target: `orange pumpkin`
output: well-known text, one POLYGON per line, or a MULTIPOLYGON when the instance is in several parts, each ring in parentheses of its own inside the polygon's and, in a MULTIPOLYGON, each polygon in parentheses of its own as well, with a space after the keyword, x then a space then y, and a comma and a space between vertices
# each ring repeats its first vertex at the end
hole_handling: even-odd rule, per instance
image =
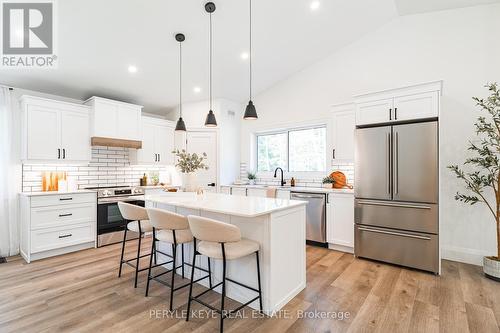
POLYGON ((340 189, 345 187, 352 188, 352 186, 347 184, 347 180, 345 174, 339 171, 334 171, 328 176, 334 180, 333 188, 335 188, 340 189))

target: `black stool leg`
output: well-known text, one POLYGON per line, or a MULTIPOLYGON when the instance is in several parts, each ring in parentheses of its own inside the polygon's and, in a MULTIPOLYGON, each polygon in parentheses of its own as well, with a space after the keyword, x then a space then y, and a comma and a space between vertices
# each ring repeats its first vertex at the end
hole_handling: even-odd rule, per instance
POLYGON ((134 288, 137 288, 138 274, 139 270, 140 254, 141 246, 142 234, 143 233, 139 232, 138 242, 138 246, 136 263, 135 280, 134 284, 134 288))
POLYGON ((209 287, 212 288, 212 283, 211 268, 211 262, 210 257, 207 257, 208 261, 208 265, 209 281, 209 287))
POLYGON ((193 242, 193 257, 191 271, 191 276, 190 283, 188 300, 187 309, 186 321, 189 321, 192 296, 193 283, 194 279, 194 274, 196 259, 197 254, 196 245, 196 239, 194 239, 193 242))
POLYGON ((173 246, 173 263, 171 275, 171 284, 170 297, 170 301, 169 310, 172 311, 173 307, 173 296, 175 287, 174 284, 174 280, 176 268, 176 250, 177 246, 175 243, 173 246))
POLYGON ((181 268, 182 272, 182 276, 183 280, 185 277, 184 260, 184 243, 180 246, 182 247, 181 250, 182 264, 181 268))
MULTIPOLYGON (((154 264, 157 265, 157 257, 156 246, 157 246, 154 234, 154 231, 153 233, 153 237, 152 241, 153 245, 152 248, 154 248, 154 264)), ((151 253, 151 256, 153 256, 153 250, 151 253)))
MULTIPOLYGON (((149 288, 151 277, 151 271, 153 259, 153 255, 154 256, 156 257, 156 253, 155 236, 155 231, 153 227, 153 240, 152 244, 151 251, 149 266, 147 278, 147 282, 145 295, 146 297, 148 296, 149 288)), ((156 259, 155 261, 155 266, 156 264, 156 259)))
POLYGON ((223 332, 223 321, 225 316, 224 311, 224 304, 226 289, 226 261, 224 243, 221 243, 223 259, 223 265, 222 282, 222 286, 221 307, 220 328, 221 333, 223 332))
POLYGON ((120 264, 119 273, 118 277, 121 277, 122 268, 123 262, 124 252, 126 241, 127 230, 127 226, 125 226, 124 235, 122 245, 121 253, 120 264))
POLYGON ((259 303, 261 313, 263 311, 262 298, 261 283, 260 270, 259 255, 259 251, 256 251, 255 254, 256 254, 257 270, 258 283, 259 297, 259 303))

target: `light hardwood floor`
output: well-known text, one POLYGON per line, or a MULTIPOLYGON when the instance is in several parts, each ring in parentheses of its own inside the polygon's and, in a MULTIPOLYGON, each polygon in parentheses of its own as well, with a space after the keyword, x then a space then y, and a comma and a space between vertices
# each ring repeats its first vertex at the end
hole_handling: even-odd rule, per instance
MULTIPOLYGON (((439 277, 430 274, 355 258, 349 254, 312 247, 307 247, 307 288, 287 305, 279 318, 254 319, 250 318, 225 320, 225 332, 456 332, 500 332, 500 283, 483 278, 480 267, 447 261, 443 261, 443 274, 439 277), (311 314, 325 312, 348 312, 350 317, 343 319, 297 318, 301 310, 311 314)), ((118 279, 119 245, 106 246, 26 264, 20 257, 9 258, 9 263, 0 265, 0 332, 162 332, 212 332, 218 329, 218 319, 194 318, 188 323, 182 318, 151 318, 151 310, 168 310, 168 288, 152 281, 149 298, 144 297, 145 273, 141 273, 138 289, 133 288, 133 269, 124 266, 124 274, 118 279)), ((174 299, 174 307, 178 307, 177 315, 181 316, 186 308, 187 288, 178 291, 174 299)), ((210 291, 206 296, 208 303, 217 304, 220 296, 210 291)), ((128 256, 133 255, 135 245, 129 244, 128 256)), ((200 305, 194 304, 192 310, 204 310, 200 305)), ((146 241, 143 251, 149 251, 149 245, 146 241)), ((234 307, 236 302, 227 301, 229 307, 234 307)), ((246 310, 244 316, 250 316, 251 310, 246 310)), ((202 291, 203 287, 196 287, 195 292, 202 291)))

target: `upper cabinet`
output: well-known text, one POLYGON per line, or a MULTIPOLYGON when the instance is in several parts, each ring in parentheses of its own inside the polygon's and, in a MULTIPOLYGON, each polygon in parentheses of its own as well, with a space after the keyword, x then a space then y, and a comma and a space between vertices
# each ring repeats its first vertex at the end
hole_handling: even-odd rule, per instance
POLYGON ((91 106, 91 137, 127 140, 134 141, 141 141, 142 135, 141 117, 142 113, 142 106, 116 101, 98 97, 93 97, 85 101, 85 105, 91 106))
POLYGON ((20 98, 22 113, 22 161, 38 162, 86 162, 91 160, 90 132, 89 127, 89 109, 87 106, 25 95, 20 98))
POLYGON ((355 122, 355 103, 346 103, 344 104, 333 105, 331 108, 332 114, 332 152, 331 157, 332 161, 332 165, 341 162, 352 162, 354 159, 354 144, 355 122))
POLYGON ((442 88, 442 80, 434 82, 380 92, 356 96, 356 125, 359 126, 365 125, 406 121, 438 117, 439 113, 439 98, 442 88))
POLYGON ((166 165, 170 165, 174 164, 174 156, 172 152, 174 148, 174 132, 175 124, 166 120, 142 116, 142 148, 140 149, 130 151, 130 160, 132 164, 145 164, 166 165))

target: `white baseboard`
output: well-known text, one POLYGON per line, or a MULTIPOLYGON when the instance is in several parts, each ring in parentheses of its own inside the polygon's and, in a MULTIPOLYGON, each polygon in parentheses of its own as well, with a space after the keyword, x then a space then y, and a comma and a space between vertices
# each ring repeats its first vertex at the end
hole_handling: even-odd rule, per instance
POLYGON ((442 260, 443 259, 454 261, 476 265, 481 266, 483 265, 483 257, 486 256, 491 255, 491 253, 486 253, 482 251, 475 249, 466 248, 449 246, 443 246, 441 249, 442 260))
POLYGON ((354 253, 354 249, 352 247, 341 245, 329 243, 328 246, 328 248, 334 250, 349 253, 353 254, 354 253))

